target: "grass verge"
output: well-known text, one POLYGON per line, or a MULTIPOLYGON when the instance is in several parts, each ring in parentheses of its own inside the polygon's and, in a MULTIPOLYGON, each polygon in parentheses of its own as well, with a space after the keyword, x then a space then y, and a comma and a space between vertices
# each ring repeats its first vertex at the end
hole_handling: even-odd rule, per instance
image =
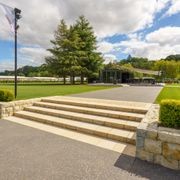
MULTIPOLYGON (((39 85, 33 85, 27 84, 29 85, 22 84, 24 85, 19 84, 21 85, 18 85, 18 93, 17 100, 27 99, 34 98, 52 96, 65 95, 76 94, 86 92, 95 91, 100 90, 114 88, 118 86, 97 86, 79 85, 56 85, 50 84, 52 85, 47 84, 39 85)), ((14 90, 14 86, 12 85, 0 84, 0 89, 4 89, 9 90, 13 92, 14 90)))
POLYGON ((163 100, 168 99, 180 100, 180 87, 176 86, 178 87, 173 86, 175 87, 171 87, 165 86, 161 91, 157 98, 156 99, 155 103, 159 103, 158 104, 163 100))

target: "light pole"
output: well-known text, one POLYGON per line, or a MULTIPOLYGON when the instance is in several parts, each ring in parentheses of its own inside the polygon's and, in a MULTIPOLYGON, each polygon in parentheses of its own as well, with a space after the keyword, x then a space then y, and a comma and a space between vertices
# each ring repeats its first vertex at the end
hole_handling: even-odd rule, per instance
POLYGON ((15 22, 14 26, 16 27, 14 27, 15 33, 15 81, 14 94, 16 99, 17 95, 17 31, 19 27, 19 24, 18 26, 17 22, 21 17, 20 13, 21 15, 21 10, 20 10, 16 8, 14 9, 15 17, 15 22))

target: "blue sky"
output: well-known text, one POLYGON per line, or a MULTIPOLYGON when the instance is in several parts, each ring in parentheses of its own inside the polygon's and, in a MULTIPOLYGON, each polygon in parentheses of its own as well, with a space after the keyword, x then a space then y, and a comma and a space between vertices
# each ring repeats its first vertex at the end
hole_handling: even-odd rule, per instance
MULTIPOLYGON (((77 19, 79 15, 85 15, 93 27, 98 40, 98 50, 103 53, 104 58, 109 61, 114 60, 120 60, 127 57, 129 53, 133 56, 142 57, 146 57, 150 59, 155 60, 166 57, 170 54, 176 54, 180 53, 180 0, 128 0, 110 0, 97 1, 95 0, 61 0, 57 1, 49 0, 33 0, 29 1, 23 0, 0 0, 0 2, 4 3, 12 7, 17 7, 21 9, 23 18, 19 22, 20 26, 18 43, 18 67, 25 65, 29 65, 38 66, 44 62, 44 57, 49 55, 46 49, 51 47, 50 40, 53 39, 53 33, 59 22, 59 20, 63 18, 68 24, 72 24, 77 19)), ((13 35, 10 31, 10 27, 3 13, 0 8, 0 71, 13 69, 14 57, 14 46, 13 35)))

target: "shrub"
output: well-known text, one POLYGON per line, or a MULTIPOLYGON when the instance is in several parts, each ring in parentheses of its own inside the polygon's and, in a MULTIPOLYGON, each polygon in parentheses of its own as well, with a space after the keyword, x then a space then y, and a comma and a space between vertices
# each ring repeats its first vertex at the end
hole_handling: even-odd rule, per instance
POLYGON ((12 101, 14 98, 14 96, 12 92, 7 90, 0 90, 0 101, 7 102, 12 101))
POLYGON ((160 121, 163 126, 175 128, 180 128, 180 100, 162 100, 160 104, 160 121))

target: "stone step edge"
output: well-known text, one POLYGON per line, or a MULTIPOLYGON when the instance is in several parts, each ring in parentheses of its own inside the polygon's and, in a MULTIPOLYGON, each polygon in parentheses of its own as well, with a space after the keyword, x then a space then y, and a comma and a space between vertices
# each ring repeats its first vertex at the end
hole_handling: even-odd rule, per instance
MULTIPOLYGON (((135 114, 128 112, 119 112, 119 114, 113 114, 113 112, 112 110, 108 110, 108 111, 112 111, 111 113, 107 112, 99 112, 95 110, 92 108, 88 110, 83 109, 85 110, 78 108, 80 109, 75 108, 78 106, 70 107, 71 108, 61 106, 60 104, 49 103, 47 104, 44 102, 38 102, 33 104, 33 106, 34 106, 51 109, 57 110, 68 111, 76 113, 85 114, 90 115, 103 117, 110 118, 123 119, 131 121, 141 122, 141 121, 144 117, 144 115, 143 115, 139 117, 136 117, 140 115, 139 114, 135 114), (129 114, 125 115, 127 114, 125 113, 131 113, 129 114)), ((84 106, 83 108, 85 108, 84 106)))
MULTIPOLYGON (((116 119, 114 120, 117 120, 117 123, 108 121, 108 119, 103 121, 101 120, 96 119, 98 118, 90 119, 92 118, 87 118, 79 116, 75 116, 66 114, 58 113, 59 112, 54 113, 56 112, 51 112, 46 109, 42 110, 38 110, 33 107, 27 107, 23 110, 25 111, 37 113, 45 115, 48 115, 56 117, 69 119, 72 120, 81 122, 94 124, 98 125, 102 125, 102 126, 115 128, 120 129, 125 129, 131 131, 136 131, 137 127, 137 126, 130 125, 127 123, 128 124, 123 124, 120 120, 116 119)), ((132 122, 134 121, 130 121, 128 122, 132 122)))
MULTIPOLYGON (((25 107, 24 110, 29 110, 34 109, 39 110, 41 111, 42 109, 42 112, 45 113, 46 113, 47 110, 47 112, 50 113, 53 111, 56 111, 59 116, 64 114, 59 113, 61 112, 67 114, 67 112, 73 113, 75 117, 81 118, 83 115, 85 120, 86 119, 88 118, 89 120, 89 116, 91 116, 90 118, 92 121, 92 117, 95 118, 101 117, 107 119, 111 117, 105 117, 94 115, 87 114, 83 113, 73 112, 62 110, 55 109, 42 107, 36 106, 27 106, 29 107, 25 107), (46 110, 45 112, 43 112, 44 110, 46 110)), ((143 117, 139 117, 130 115, 128 113, 128 115, 121 113, 123 114, 119 114, 119 119, 125 120, 129 121, 140 122, 142 121, 143 117)), ((116 118, 110 118, 113 119, 118 119, 116 118)), ((57 114, 55 113, 54 113, 55 115, 57 114)))
POLYGON ((85 143, 98 147, 102 148, 116 152, 130 156, 135 157, 135 146, 133 145, 118 141, 114 140, 112 140, 101 137, 93 136, 95 135, 86 134, 68 129, 57 127, 51 125, 45 124, 38 122, 33 121, 26 119, 13 116, 10 116, 3 119, 4 120, 19 124, 25 126, 37 129, 38 130, 53 134, 67 138, 77 141, 85 143))
MULTIPOLYGON (((135 139, 133 138, 125 137, 101 131, 101 132, 95 129, 92 130, 92 129, 85 127, 80 127, 73 125, 68 124, 61 122, 55 122, 51 120, 47 119, 46 120, 47 116, 43 118, 38 117, 38 113, 33 113, 35 116, 25 114, 24 111, 19 111, 14 114, 14 116, 22 118, 30 119, 30 120, 39 122, 52 125, 58 127, 74 130, 80 132, 87 134, 92 134, 99 137, 103 137, 109 139, 116 140, 118 141, 127 143, 135 145, 135 139)), ((49 116, 50 119, 53 119, 51 118, 53 117, 49 116)), ((97 124, 96 126, 98 126, 97 124)))
POLYGON ((133 112, 133 113, 146 114, 148 110, 146 109, 130 107, 123 106, 109 105, 101 103, 102 104, 98 103, 99 104, 95 103, 81 102, 67 100, 63 100, 57 99, 59 100, 52 99, 48 99, 44 98, 40 100, 43 102, 46 102, 60 104, 75 105, 73 106, 87 107, 103 109, 107 109, 116 111, 133 112))

